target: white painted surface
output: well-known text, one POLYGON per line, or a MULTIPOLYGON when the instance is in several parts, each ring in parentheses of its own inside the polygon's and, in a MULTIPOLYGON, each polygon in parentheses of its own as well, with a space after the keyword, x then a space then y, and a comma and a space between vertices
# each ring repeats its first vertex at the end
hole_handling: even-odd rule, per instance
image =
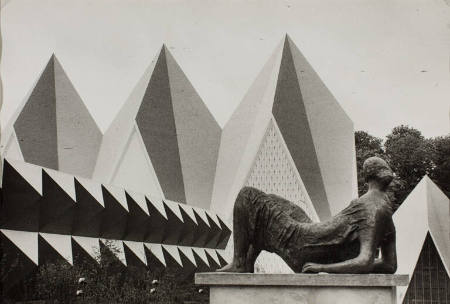
POLYGON ((128 143, 118 164, 117 170, 112 179, 112 184, 141 193, 150 194, 155 197, 163 198, 162 192, 155 174, 153 167, 150 165, 148 156, 139 134, 136 132, 136 128, 134 127, 128 143))
POLYGON ((38 266, 38 232, 30 232, 10 230, 5 229, 1 229, 0 231, 15 245, 33 262, 38 266))
POLYGON ((70 235, 53 234, 47 233, 38 233, 62 256, 70 265, 73 265, 72 242, 72 239, 70 235))

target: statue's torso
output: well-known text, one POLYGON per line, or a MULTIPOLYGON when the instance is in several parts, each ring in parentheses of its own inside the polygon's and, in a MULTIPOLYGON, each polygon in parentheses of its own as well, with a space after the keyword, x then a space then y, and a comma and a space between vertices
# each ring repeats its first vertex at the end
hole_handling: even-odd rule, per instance
POLYGON ((276 253, 282 257, 295 272, 300 272, 305 262, 313 262, 325 264, 343 261, 356 257, 359 253, 359 236, 362 230, 370 230, 376 239, 376 244, 380 244, 386 236, 395 231, 392 221, 392 212, 382 199, 373 198, 354 200, 348 207, 332 218, 323 222, 313 223, 302 209, 296 205, 274 195, 265 195, 259 198, 255 210, 255 232, 259 235, 258 239, 262 241, 261 248, 276 253))

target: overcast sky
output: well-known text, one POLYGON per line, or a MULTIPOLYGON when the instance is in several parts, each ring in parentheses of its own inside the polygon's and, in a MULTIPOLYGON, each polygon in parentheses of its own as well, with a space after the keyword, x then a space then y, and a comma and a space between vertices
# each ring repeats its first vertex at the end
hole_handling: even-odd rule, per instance
POLYGON ((450 84, 450 7, 444 0, 404 1, 385 0, 363 1, 359 0, 349 1, 224 1, 191 0, 187 1, 113 0, 12 0, 2 9, 3 54, 1 68, 4 87, 4 99, 1 120, 3 126, 21 102, 54 52, 102 130, 106 129, 164 42, 222 127, 244 95, 270 55, 287 32, 355 123, 355 129, 367 131, 375 136, 384 136, 396 125, 407 124, 421 130, 426 137, 449 134, 450 84))

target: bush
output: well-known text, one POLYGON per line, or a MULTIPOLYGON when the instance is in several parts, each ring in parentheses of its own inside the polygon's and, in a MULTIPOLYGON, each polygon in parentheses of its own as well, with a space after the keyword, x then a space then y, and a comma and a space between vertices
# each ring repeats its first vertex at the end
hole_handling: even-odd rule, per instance
POLYGON ((124 266, 117 257, 118 251, 111 242, 106 242, 105 246, 101 246, 96 255, 97 262, 87 261, 80 261, 79 257, 74 257, 75 266, 70 265, 62 259, 53 262, 49 262, 39 267, 36 272, 18 285, 15 291, 9 294, 9 299, 4 299, 6 303, 16 303, 16 301, 45 301, 37 303, 152 303, 168 304, 189 303, 209 303, 209 292, 204 287, 201 294, 198 287, 194 285, 193 273, 188 275, 180 268, 169 267, 150 270, 144 267, 124 266), (79 278, 84 278, 84 283, 78 284, 79 278), (20 292, 24 287, 28 288, 26 293, 20 292), (76 294, 81 290, 81 295, 76 294), (153 283, 156 279, 157 284, 153 283))

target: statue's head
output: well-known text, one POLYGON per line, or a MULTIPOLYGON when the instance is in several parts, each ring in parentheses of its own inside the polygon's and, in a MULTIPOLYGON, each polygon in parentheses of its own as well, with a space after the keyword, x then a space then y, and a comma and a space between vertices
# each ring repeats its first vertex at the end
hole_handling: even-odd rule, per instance
POLYGON ((373 181, 377 182, 382 190, 385 190, 389 185, 393 179, 393 173, 388 164, 382 159, 378 157, 371 157, 366 159, 363 165, 363 174, 367 183, 373 181))

